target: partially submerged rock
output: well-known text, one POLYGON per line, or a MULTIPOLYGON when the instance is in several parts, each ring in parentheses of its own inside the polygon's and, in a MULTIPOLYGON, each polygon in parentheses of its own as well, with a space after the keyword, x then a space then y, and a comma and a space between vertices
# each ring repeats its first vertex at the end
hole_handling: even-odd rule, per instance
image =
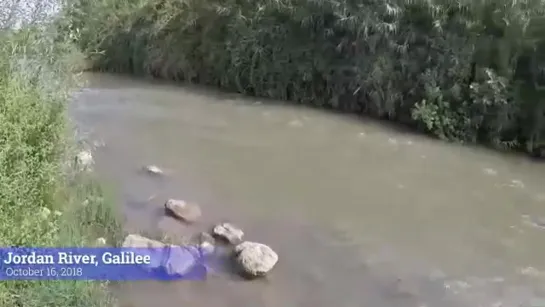
POLYGON ((165 204, 165 208, 171 213, 175 216, 187 222, 194 222, 198 220, 202 215, 200 207, 197 204, 184 201, 183 200, 169 199, 165 204))
POLYGON ((76 166, 80 168, 81 169, 87 169, 91 167, 94 163, 93 157, 91 152, 86 150, 85 150, 78 153, 75 158, 76 166))
POLYGON ((144 267, 148 269, 155 269, 161 267, 163 259, 161 255, 161 249, 167 247, 167 245, 159 241, 154 240, 141 236, 137 234, 129 234, 125 239, 121 247, 128 248, 132 248, 139 249, 138 254, 151 256, 152 262, 144 267))
POLYGON ((154 175, 163 175, 164 173, 164 171, 157 166, 155 165, 147 165, 149 166, 145 166, 144 169, 147 173, 154 175))
POLYGON ((129 234, 125 239, 122 245, 125 248, 161 248, 167 246, 164 243, 141 236, 137 234, 129 234))
POLYGON ((278 255, 267 245, 259 243, 246 241, 236 246, 234 251, 235 255, 235 260, 242 270, 244 274, 250 277, 257 277, 266 275, 270 271, 272 270, 278 261, 278 255))
POLYGON ((244 233, 241 229, 232 224, 228 223, 223 223, 215 226, 213 230, 214 235, 223 239, 227 241, 232 244, 235 244, 241 242, 243 237, 244 233))

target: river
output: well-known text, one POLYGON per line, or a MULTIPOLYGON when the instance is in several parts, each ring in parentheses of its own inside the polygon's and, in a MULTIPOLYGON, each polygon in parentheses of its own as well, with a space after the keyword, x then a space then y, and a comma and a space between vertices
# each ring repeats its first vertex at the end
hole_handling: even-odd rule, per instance
POLYGON ((116 190, 128 232, 160 232, 176 237, 201 231, 220 221, 231 221, 245 229, 246 239, 270 245, 280 256, 280 262, 265 280, 243 281, 227 274, 215 274, 205 281, 168 283, 144 282, 127 284, 117 290, 123 306, 145 307, 168 306, 283 306, 458 307, 545 306, 545 230, 538 226, 545 223, 545 165, 523 157, 447 143, 395 129, 370 120, 286 104, 222 93, 210 89, 103 74, 87 74, 88 85, 77 93, 71 107, 71 114, 85 139, 106 143, 95 151, 97 173, 116 190), (199 202, 204 217, 198 224, 188 226, 164 216, 163 205, 166 198, 179 198, 199 202), (162 179, 141 174, 140 168, 154 163, 168 172, 162 179))

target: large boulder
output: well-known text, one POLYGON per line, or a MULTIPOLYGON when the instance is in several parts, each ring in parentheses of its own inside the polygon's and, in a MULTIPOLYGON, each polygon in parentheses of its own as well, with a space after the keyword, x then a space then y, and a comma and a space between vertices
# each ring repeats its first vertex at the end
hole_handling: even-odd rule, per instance
POLYGON ((245 276, 256 277, 267 275, 265 274, 272 270, 278 261, 278 255, 267 245, 259 243, 246 241, 236 246, 234 250, 235 255, 235 259, 245 276))
POLYGON ((187 222, 195 222, 201 217, 202 213, 200 208, 197 204, 184 201, 183 200, 169 199, 165 204, 165 208, 176 217, 181 219, 187 222))
POLYGON ((223 239, 227 241, 232 244, 236 244, 241 242, 243 237, 244 233, 241 229, 232 224, 228 223, 223 223, 215 226, 213 230, 214 235, 223 239))

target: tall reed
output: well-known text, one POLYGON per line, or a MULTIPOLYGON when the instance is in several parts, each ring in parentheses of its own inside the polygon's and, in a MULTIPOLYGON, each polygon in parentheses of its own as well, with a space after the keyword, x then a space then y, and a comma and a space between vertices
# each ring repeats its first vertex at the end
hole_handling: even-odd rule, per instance
MULTIPOLYGON (((26 2, 12 0, 0 3, 0 246, 54 247, 59 246, 91 246, 98 237, 108 237, 111 244, 118 240, 121 228, 110 202, 104 199, 102 190, 94 178, 76 171, 71 165, 75 148, 65 112, 70 92, 77 83, 72 73, 82 58, 73 44, 63 39, 56 30, 58 25, 51 24, 48 12, 34 11, 29 13, 20 7, 26 2)), ((93 307, 112 306, 115 302, 106 290, 104 283, 65 281, 5 281, 0 283, 0 306, 51 307, 93 307)))
POLYGON ((91 60, 95 69, 149 75, 165 78, 207 84, 242 93, 367 114, 408 124, 444 139, 466 142, 482 142, 501 147, 519 147, 532 152, 544 145, 545 120, 542 83, 544 30, 543 15, 545 4, 538 0, 507 1, 397 0, 382 1, 374 0, 140 0, 67 0, 65 15, 67 22, 62 31, 77 36, 80 46, 91 60))

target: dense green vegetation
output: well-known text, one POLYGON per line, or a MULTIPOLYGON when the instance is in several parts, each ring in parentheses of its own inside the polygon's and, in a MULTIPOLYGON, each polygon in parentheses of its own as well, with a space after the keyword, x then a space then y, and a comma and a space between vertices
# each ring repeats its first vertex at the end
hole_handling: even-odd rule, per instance
POLYGON ((543 59, 542 49, 545 26, 543 16, 545 4, 538 0, 505 1, 476 0, 390 0, 327 0, 221 0, 68 0, 65 30, 75 37, 96 69, 150 75, 211 85, 248 94, 367 114, 396 121, 419 128, 444 139, 466 142, 480 142, 502 147, 517 147, 531 152, 543 145, 545 139, 544 102, 541 88, 543 59))
MULTIPOLYGON (((65 112, 70 90, 76 85, 74 75, 70 72, 77 68, 80 57, 71 43, 65 41, 53 30, 58 28, 43 22, 21 23, 18 31, 12 28, 13 22, 10 18, 17 2, 0 2, 0 246, 40 246, 44 247, 67 246, 93 246, 98 237, 105 237, 111 244, 119 239, 120 227, 112 209, 104 198, 102 190, 90 174, 78 171, 73 165, 75 145, 65 112)), ((51 307, 91 307, 112 306, 112 299, 105 290, 106 284, 97 282, 13 281, 0 283, 0 306, 51 307)))

